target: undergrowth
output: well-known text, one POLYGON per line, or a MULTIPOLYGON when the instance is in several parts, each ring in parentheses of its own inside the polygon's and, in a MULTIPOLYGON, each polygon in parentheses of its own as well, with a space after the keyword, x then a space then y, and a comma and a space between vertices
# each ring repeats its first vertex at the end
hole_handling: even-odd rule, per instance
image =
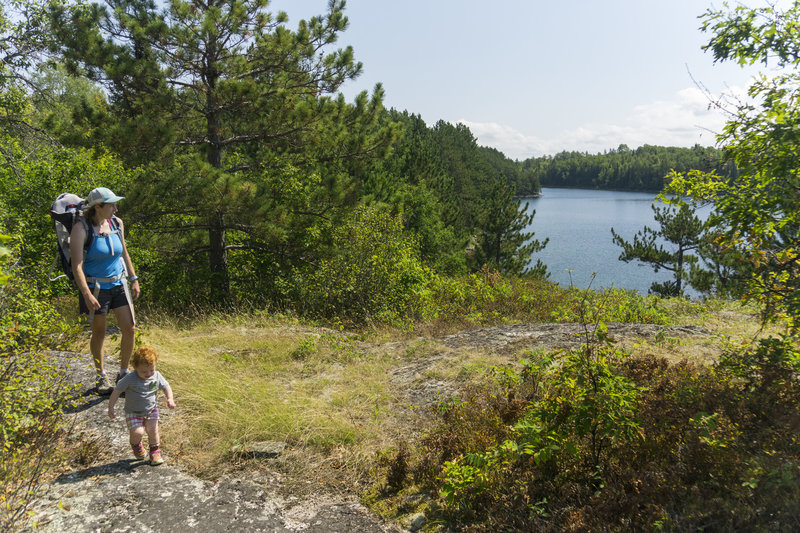
POLYGON ((59 458, 59 442, 69 430, 61 415, 71 406, 76 387, 59 369, 57 361, 48 355, 47 350, 63 347, 77 336, 77 328, 66 325, 54 311, 26 281, 15 277, 11 274, 0 287, 0 531, 23 530, 27 522, 29 507, 36 496, 40 481, 59 458))
MULTIPOLYGON (((137 303, 137 315, 156 323, 168 323, 174 327, 183 328, 213 320, 227 323, 254 320, 259 323, 292 320, 306 324, 319 324, 350 331, 381 330, 391 327, 400 331, 442 330, 516 322, 578 322, 587 311, 605 322, 630 322, 654 324, 670 324, 676 316, 699 312, 708 304, 677 299, 671 301, 622 289, 611 288, 600 290, 564 288, 552 282, 527 276, 508 276, 486 267, 480 271, 466 275, 443 276, 429 271, 415 279, 413 290, 405 286, 400 290, 394 281, 348 273, 354 279, 334 279, 331 275, 324 277, 327 281, 305 296, 303 302, 294 307, 274 308, 257 302, 236 301, 230 311, 187 305, 181 312, 156 305, 145 298, 137 303), (327 285, 346 285, 360 296, 349 299, 338 290, 333 294, 327 285), (411 292, 401 299, 385 300, 382 292, 396 290, 411 292), (321 294, 329 294, 324 304, 310 304, 321 294), (391 309, 382 307, 375 302, 391 305, 391 309)), ((381 261, 385 271, 391 271, 395 266, 381 261)), ((346 266, 338 266, 335 271, 347 271, 346 266)))
MULTIPOLYGON (((206 457, 197 457, 199 463, 224 461, 228 450, 234 446, 258 440, 278 440, 324 452, 342 446, 352 446, 387 434, 387 410, 392 408, 391 386, 386 375, 395 363, 390 356, 364 351, 360 344, 373 335, 384 336, 387 330, 361 328, 356 334, 335 317, 312 326, 295 317, 253 310, 243 314, 218 313, 192 318, 161 317, 148 312, 147 341, 165 354, 161 365, 174 384, 191 413, 188 433, 183 436, 187 450, 205 450, 206 457)), ((441 314, 426 321, 413 322, 413 328, 430 335, 471 326, 518 321, 580 321, 582 312, 591 315, 592 320, 668 322, 673 318, 657 300, 633 292, 614 290, 600 292, 562 289, 551 283, 525 278, 507 278, 487 269, 466 277, 452 278, 437 289, 442 302, 441 314)), ((400 337, 409 329, 399 328, 400 337)))
MULTIPOLYGON (((800 383, 800 354, 796 337, 773 337, 728 351, 714 366, 701 366, 684 361, 673 365, 662 358, 631 356, 613 347, 600 323, 584 346, 568 352, 532 353, 516 367, 494 367, 488 384, 471 386, 437 406, 437 422, 405 457, 406 485, 432 494, 432 504, 425 511, 430 524, 465 531, 796 531, 800 526, 800 383)), ((392 490, 402 491, 395 478, 392 490)))

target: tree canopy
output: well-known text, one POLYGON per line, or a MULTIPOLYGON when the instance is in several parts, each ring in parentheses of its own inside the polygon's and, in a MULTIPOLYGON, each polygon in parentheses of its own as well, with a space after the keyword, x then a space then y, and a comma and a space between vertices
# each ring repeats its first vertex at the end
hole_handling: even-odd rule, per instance
POLYGON ((705 49, 712 52, 716 61, 735 61, 741 65, 757 63, 770 64, 782 68, 776 76, 761 75, 748 89, 752 103, 743 102, 734 110, 720 137, 726 156, 736 164, 740 175, 735 179, 713 172, 687 172, 675 177, 668 190, 695 200, 713 202, 715 208, 708 222, 718 229, 717 248, 735 253, 752 269, 748 294, 762 302, 768 317, 787 313, 796 329, 800 315, 800 169, 797 152, 800 138, 800 74, 797 69, 800 65, 800 3, 794 2, 790 8, 783 11, 774 6, 756 9, 740 6, 707 12, 703 17, 703 30, 712 34, 705 49))
POLYGON ((285 13, 271 14, 265 0, 217 0, 201 4, 177 0, 162 9, 149 0, 123 0, 100 4, 55 5, 51 10, 52 27, 57 38, 53 48, 72 74, 82 74, 102 84, 109 95, 111 122, 101 131, 102 140, 130 164, 145 164, 150 167, 132 195, 140 210, 150 214, 144 221, 166 234, 197 235, 194 239, 181 238, 179 254, 190 260, 206 255, 211 298, 218 301, 230 296, 228 254, 233 250, 257 250, 301 254, 295 243, 287 248, 285 238, 296 224, 307 226, 328 217, 332 207, 346 200, 348 187, 341 167, 343 159, 359 157, 386 147, 393 137, 391 128, 374 128, 381 109, 382 90, 378 86, 371 98, 362 92, 351 105, 335 94, 342 83, 359 75, 362 65, 354 60, 352 48, 327 50, 347 26, 343 1, 330 2, 328 14, 301 21, 296 30, 287 29, 285 13))

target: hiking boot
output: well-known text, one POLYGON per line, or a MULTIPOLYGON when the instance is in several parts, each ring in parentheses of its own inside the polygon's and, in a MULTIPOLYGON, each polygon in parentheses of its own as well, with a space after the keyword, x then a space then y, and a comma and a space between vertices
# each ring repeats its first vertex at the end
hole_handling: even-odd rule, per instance
POLYGON ((110 395, 113 389, 113 387, 110 381, 106 375, 103 373, 97 375, 96 380, 96 390, 98 394, 103 395, 110 395))
POLYGON ((132 447, 133 453, 136 459, 144 459, 146 455, 144 448, 141 442, 133 446, 132 444, 132 447))
POLYGON ((160 448, 156 448, 150 451, 150 464, 154 466, 162 464, 164 462, 160 448))

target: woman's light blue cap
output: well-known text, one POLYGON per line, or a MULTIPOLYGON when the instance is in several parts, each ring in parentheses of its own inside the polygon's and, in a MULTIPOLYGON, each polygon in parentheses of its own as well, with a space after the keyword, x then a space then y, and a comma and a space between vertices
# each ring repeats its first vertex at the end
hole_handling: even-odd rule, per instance
POLYGON ((86 198, 86 206, 91 207, 98 204, 105 203, 115 203, 125 198, 124 197, 115 195, 110 189, 103 187, 99 187, 92 190, 86 198))

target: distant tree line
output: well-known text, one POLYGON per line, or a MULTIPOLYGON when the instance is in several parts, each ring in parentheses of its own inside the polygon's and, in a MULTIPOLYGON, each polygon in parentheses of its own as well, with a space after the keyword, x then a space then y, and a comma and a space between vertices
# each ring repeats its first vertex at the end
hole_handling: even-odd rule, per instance
POLYGON ((723 177, 735 177, 736 166, 724 157, 723 151, 710 147, 695 146, 688 148, 645 145, 633 150, 623 144, 615 150, 594 154, 583 152, 562 152, 555 155, 527 159, 521 163, 523 176, 530 179, 530 188, 523 183, 517 185, 518 194, 532 194, 539 186, 660 192, 667 184, 664 178, 673 170, 680 173, 695 170, 714 172, 723 177))

